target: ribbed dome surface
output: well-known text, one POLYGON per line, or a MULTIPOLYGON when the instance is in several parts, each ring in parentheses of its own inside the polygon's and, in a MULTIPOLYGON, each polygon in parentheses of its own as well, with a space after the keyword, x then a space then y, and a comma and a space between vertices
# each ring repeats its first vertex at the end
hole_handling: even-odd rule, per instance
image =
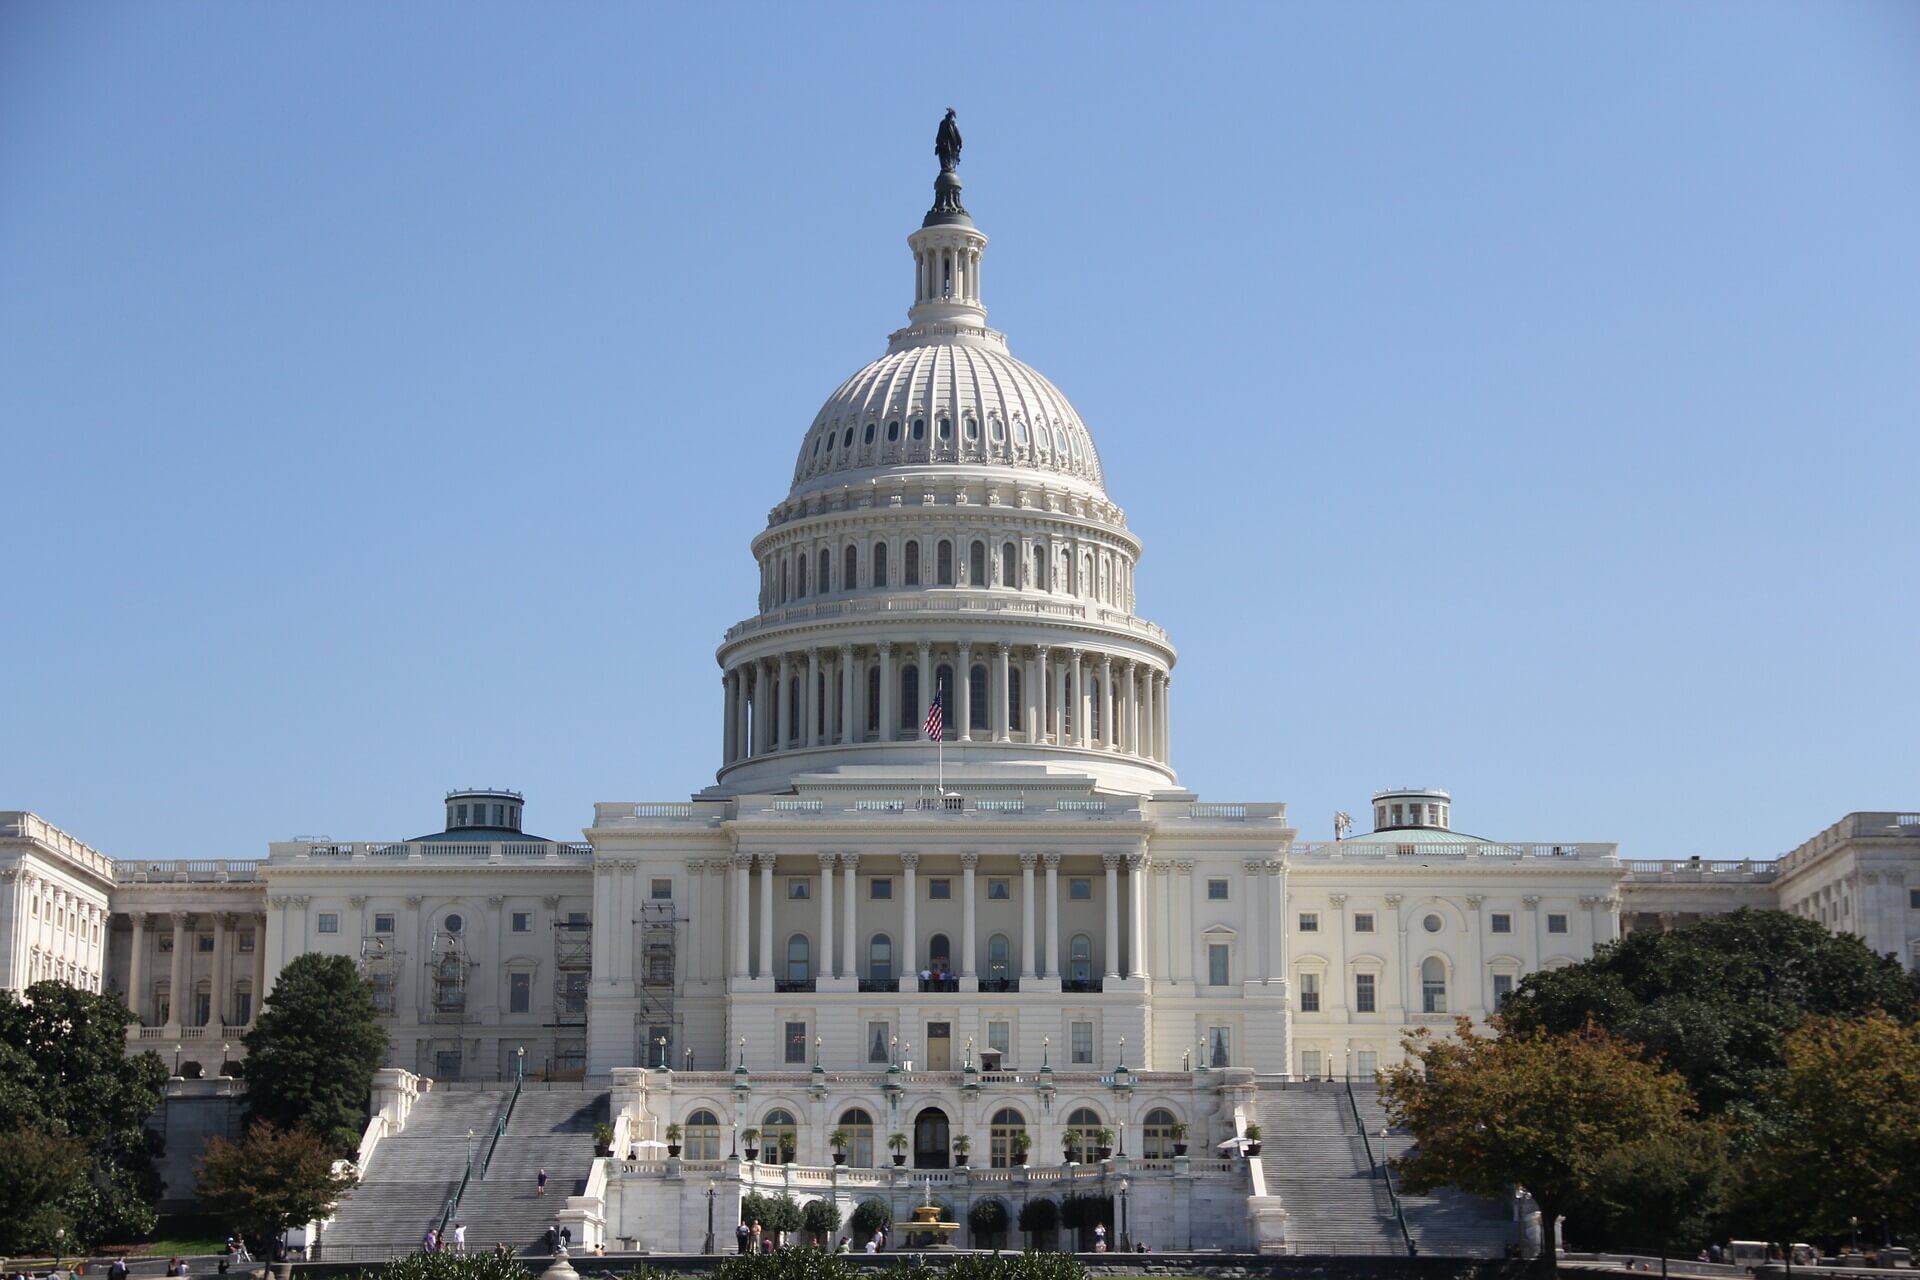
POLYGON ((897 334, 893 349, 849 378, 824 404, 802 446, 795 470, 795 485, 826 475, 894 465, 976 462, 1025 468, 1080 480, 1105 493, 1100 464, 1091 436, 1067 398, 1040 373, 1008 354, 1000 334, 974 332, 951 339, 903 343, 897 334))

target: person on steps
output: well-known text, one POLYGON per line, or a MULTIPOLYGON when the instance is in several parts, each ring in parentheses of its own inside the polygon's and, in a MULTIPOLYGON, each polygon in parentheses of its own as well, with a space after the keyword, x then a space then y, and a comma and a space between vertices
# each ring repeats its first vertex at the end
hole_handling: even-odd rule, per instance
POLYGON ((543 1197, 545 1193, 548 1179, 547 1171, 543 1167, 538 1170, 536 1181, 536 1197, 543 1197))

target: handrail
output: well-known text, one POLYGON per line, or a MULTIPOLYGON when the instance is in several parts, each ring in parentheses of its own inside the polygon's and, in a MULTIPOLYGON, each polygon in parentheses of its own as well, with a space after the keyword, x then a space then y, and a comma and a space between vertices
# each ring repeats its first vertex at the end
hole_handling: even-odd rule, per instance
POLYGON ((1389 1196, 1393 1211, 1409 1256, 1417 1256, 1417 1247, 1412 1240, 1406 1221, 1401 1200, 1393 1185, 1390 1166, 1386 1158, 1384 1146, 1379 1160, 1375 1159, 1366 1125, 1359 1113, 1350 1077, 1344 1083, 1352 1114, 1371 1167, 1379 1171, 1389 1196))
POLYGON ((522 1087, 523 1077, 517 1075, 513 1092, 510 1096, 506 1110, 497 1122, 493 1136, 489 1144, 482 1166, 482 1180, 490 1168, 495 1151, 514 1110, 522 1087))
MULTIPOLYGON (((455 1193, 447 1202, 438 1229, 438 1234, 443 1238, 448 1227, 456 1217, 465 1192, 473 1178, 475 1165, 469 1149, 465 1172, 455 1193)), ((522 1079, 517 1076, 514 1091, 510 1096, 506 1110, 497 1122, 481 1167, 482 1179, 510 1119, 521 1088, 522 1079)))

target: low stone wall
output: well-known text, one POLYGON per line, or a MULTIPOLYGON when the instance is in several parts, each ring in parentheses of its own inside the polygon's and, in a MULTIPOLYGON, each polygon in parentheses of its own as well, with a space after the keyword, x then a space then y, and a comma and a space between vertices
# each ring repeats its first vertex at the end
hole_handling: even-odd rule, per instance
MULTIPOLYGON (((1093 1276, 1194 1276, 1217 1280, 1524 1280, 1532 1274, 1527 1261, 1437 1257, 1263 1255, 1207 1253, 1158 1253, 1150 1254, 1074 1254, 1093 1276)), ((711 1272, 735 1254, 571 1256, 570 1261, 583 1280, 626 1276, 644 1267, 677 1274, 699 1275, 711 1272)), ((379 1263, 316 1262, 292 1264, 292 1280, 332 1280, 380 1270, 379 1263)), ((879 1275, 910 1257, 937 1265, 942 1254, 901 1251, 877 1255, 853 1254, 844 1258, 858 1271, 879 1275)), ((547 1258, 521 1258, 536 1275, 545 1269, 547 1258)))

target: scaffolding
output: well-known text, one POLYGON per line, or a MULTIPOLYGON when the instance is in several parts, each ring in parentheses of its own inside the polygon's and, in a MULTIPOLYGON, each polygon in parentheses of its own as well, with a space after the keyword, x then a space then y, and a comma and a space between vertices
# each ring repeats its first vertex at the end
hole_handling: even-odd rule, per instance
POLYGON ((635 986, 640 1006, 636 1016, 638 1043, 635 1061, 653 1068, 678 1066, 674 1058, 685 1038, 675 1003, 678 973, 679 927, 684 921, 672 899, 648 899, 641 904, 640 919, 634 922, 641 934, 640 968, 635 986))
POLYGON ((360 970, 363 977, 370 983, 377 1015, 390 1020, 396 1013, 398 978, 403 954, 396 949, 391 934, 371 933, 363 935, 360 952, 360 970))
POLYGON ((433 935, 429 965, 429 978, 432 1019, 435 1023, 455 1024, 468 1022, 471 1017, 468 984, 473 966, 467 954, 465 941, 460 933, 441 931, 433 935))

